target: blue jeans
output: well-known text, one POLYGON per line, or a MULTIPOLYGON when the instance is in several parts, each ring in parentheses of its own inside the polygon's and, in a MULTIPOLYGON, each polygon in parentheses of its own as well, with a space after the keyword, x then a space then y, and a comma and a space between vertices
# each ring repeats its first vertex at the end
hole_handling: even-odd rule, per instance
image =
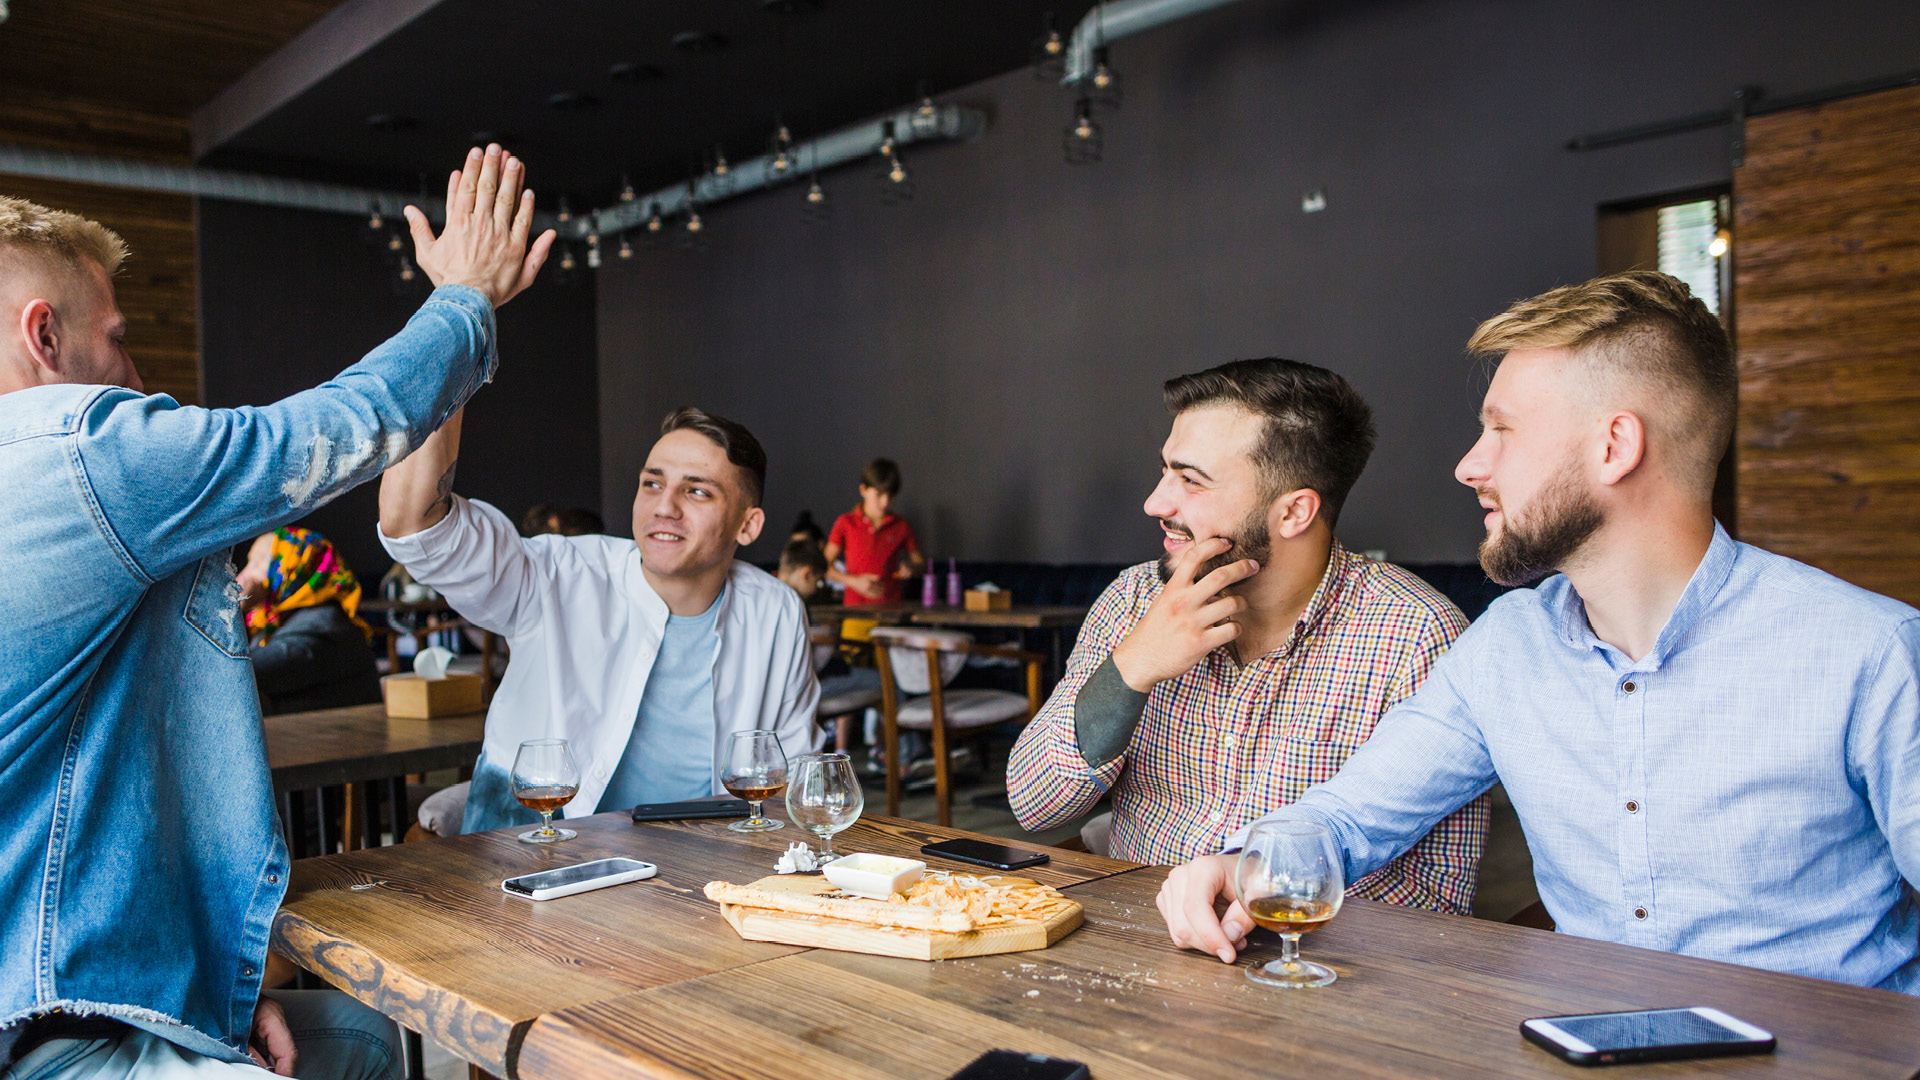
MULTIPOLYGON (((394 1080, 402 1074, 398 1029, 391 1020, 339 991, 271 991, 263 993, 281 1004, 296 1045, 295 1076, 307 1080, 394 1080)), ((146 1031, 127 1027, 115 1036, 85 1039, 55 1039, 43 1044, 0 1073, 0 1080, 263 1080, 272 1075, 254 1065, 229 1063, 187 1050, 146 1031)))

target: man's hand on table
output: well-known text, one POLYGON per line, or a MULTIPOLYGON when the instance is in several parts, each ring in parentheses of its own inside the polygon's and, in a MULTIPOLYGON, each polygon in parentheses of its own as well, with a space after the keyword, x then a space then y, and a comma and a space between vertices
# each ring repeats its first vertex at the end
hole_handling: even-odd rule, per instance
POLYGON ((463 284, 482 292, 497 309, 532 284, 557 236, 549 229, 527 247, 534 212, 534 194, 524 189, 524 165, 497 145, 471 149, 463 169, 450 174, 447 192, 445 228, 436 239, 425 213, 411 205, 404 210, 415 245, 417 263, 436 287, 445 284, 463 284))
POLYGON ((1171 578, 1111 656, 1123 681, 1136 692, 1147 693, 1160 683, 1184 675, 1212 651, 1238 638, 1241 627, 1230 619, 1248 608, 1246 599, 1222 594, 1223 590, 1259 571, 1255 561, 1242 559, 1215 569, 1195 581, 1195 574, 1212 558, 1226 553, 1233 544, 1225 538, 1213 537, 1194 542, 1174 562, 1171 578))
POLYGON ((1178 946, 1212 953, 1225 963, 1233 963, 1239 949, 1244 949, 1252 921, 1234 896, 1232 878, 1238 854, 1202 856, 1172 870, 1156 897, 1156 903, 1166 923, 1172 940, 1178 946), (1221 900, 1231 900, 1223 920, 1218 912, 1221 900))
POLYGON ((262 996, 257 1002, 248 1049, 250 1055, 256 1064, 280 1076, 292 1076, 296 1057, 296 1048, 281 1005, 276 1000, 262 996))

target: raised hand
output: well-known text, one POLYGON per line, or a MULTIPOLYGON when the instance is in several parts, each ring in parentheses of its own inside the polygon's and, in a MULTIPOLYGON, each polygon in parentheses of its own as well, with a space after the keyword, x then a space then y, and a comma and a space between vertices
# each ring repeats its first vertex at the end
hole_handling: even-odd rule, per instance
POLYGON ((524 189, 524 165, 496 144, 470 150, 463 169, 449 174, 445 226, 437 239, 424 212, 409 204, 404 210, 415 245, 417 263, 435 285, 458 284, 478 289, 498 308, 531 284, 557 237, 553 230, 546 231, 528 247, 528 238, 534 214, 533 191, 524 189))
POLYGON ((1246 610, 1247 601, 1240 596, 1221 595, 1226 588, 1253 575, 1260 568, 1253 560, 1240 560, 1218 568, 1195 581, 1195 574, 1207 561, 1230 550, 1231 542, 1219 536, 1193 542, 1175 561, 1172 576, 1147 611, 1111 655, 1123 682, 1138 692, 1149 692, 1159 683, 1183 675, 1215 649, 1238 638, 1241 627, 1230 618, 1246 610))
POLYGON ((1225 963, 1232 963, 1239 949, 1244 949, 1252 921, 1234 896, 1231 880, 1238 855, 1229 854, 1204 856, 1171 870, 1156 898, 1156 904, 1167 925, 1171 939, 1177 946, 1212 953, 1225 963), (1218 912, 1219 901, 1232 900, 1223 920, 1218 912))

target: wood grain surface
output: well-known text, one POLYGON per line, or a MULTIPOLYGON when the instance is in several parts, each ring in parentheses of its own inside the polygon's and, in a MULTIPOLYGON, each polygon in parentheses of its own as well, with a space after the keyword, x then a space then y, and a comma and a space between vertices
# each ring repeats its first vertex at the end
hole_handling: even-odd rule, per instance
MULTIPOLYGON (((533 1020, 546 1013, 793 954, 795 947, 742 940, 700 891, 708 880, 752 881, 768 873, 787 844, 811 836, 795 828, 748 836, 729 831, 725 820, 634 824, 623 813, 568 819, 579 838, 556 845, 519 844, 513 829, 296 861, 288 894, 274 926, 274 948, 325 980, 494 1073, 510 1076, 521 1035, 533 1020), (655 879, 538 903, 503 893, 503 878, 613 856, 629 856, 659 865, 655 879)), ((972 833, 870 817, 835 837, 837 849, 917 857, 920 844, 972 833)), ((1023 875, 1060 887, 1125 871, 1135 865, 1083 853, 1055 852, 1049 865, 1023 869, 1023 875)), ((929 865, 968 870, 964 864, 929 858, 929 865)), ((785 818, 777 804, 768 804, 769 815, 785 818)))
MULTIPOLYGON (((516 1062, 521 1080, 585 1080, 597 1077, 702 1077, 829 1076, 841 1080, 947 1077, 988 1048, 1038 1052, 1085 1062, 1099 1080, 1142 1077, 1595 1077, 1522 1041, 1517 1025, 1535 1015, 1709 1004, 1774 1031, 1781 1043, 1777 1055, 1634 1066, 1606 1076, 1780 1076, 1908 1079, 1920 1066, 1920 999, 1497 924, 1350 899, 1329 927, 1306 937, 1302 954, 1337 969, 1340 981, 1320 990, 1292 991, 1255 986, 1236 965, 1172 947, 1153 901, 1166 870, 1146 868, 1070 888, 1086 911, 1083 927, 1049 950, 930 963, 816 950, 559 1012, 534 1023, 516 1062)), ((1262 963, 1278 955, 1278 938, 1257 931, 1249 957, 1262 963)))
POLYGON ((1903 88, 1749 120, 1746 165, 1735 173, 1735 269, 1740 377, 1740 413, 1737 440, 1739 522, 1741 539, 1820 567, 1867 588, 1920 604, 1920 374, 1920 88, 1903 88))
POLYGON ((426 720, 388 718, 381 704, 270 716, 264 720, 268 758, 277 792, 330 785, 381 780, 406 774, 472 765, 478 756, 484 733, 485 712, 426 720))

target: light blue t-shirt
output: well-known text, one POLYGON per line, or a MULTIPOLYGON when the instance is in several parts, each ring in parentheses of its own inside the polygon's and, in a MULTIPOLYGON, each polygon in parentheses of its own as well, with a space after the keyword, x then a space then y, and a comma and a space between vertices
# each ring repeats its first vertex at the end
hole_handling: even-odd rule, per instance
POLYGON ((696 616, 669 615, 659 649, 652 665, 629 742, 598 805, 598 812, 626 810, 636 805, 698 799, 712 795, 715 718, 713 703, 713 669, 719 642, 715 629, 722 593, 704 613, 696 616))

